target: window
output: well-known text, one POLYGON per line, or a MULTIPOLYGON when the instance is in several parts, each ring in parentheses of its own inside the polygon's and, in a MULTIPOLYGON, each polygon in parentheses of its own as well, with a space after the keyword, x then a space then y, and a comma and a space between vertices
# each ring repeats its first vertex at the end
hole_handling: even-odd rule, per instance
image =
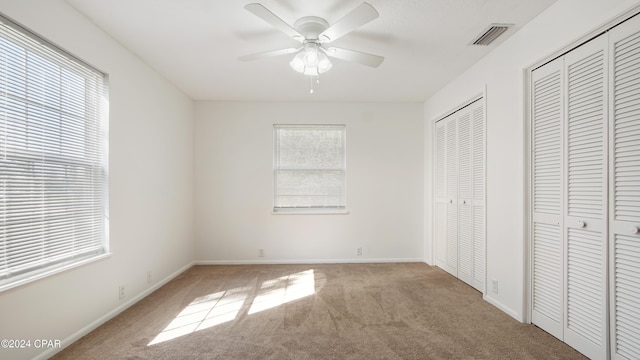
POLYGON ((7 289, 104 256, 107 252, 107 229, 106 122, 106 98, 105 75, 8 19, 0 16, 0 290, 7 289))
POLYGON ((274 125, 274 212, 346 212, 346 125, 274 125))

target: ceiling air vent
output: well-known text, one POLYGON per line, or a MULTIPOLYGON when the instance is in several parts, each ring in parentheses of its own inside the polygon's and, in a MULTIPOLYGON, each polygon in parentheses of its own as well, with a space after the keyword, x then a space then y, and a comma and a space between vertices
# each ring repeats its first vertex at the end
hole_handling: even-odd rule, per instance
POLYGON ((474 45, 488 45, 491 43, 507 30, 513 24, 496 24, 492 24, 475 39, 472 43, 474 45))

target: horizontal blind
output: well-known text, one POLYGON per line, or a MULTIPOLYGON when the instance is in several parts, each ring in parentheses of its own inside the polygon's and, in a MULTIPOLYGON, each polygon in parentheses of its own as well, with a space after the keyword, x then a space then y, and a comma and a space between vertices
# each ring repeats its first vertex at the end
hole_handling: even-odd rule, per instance
POLYGON ((342 125, 274 125, 274 209, 315 208, 344 209, 346 205, 346 185, 345 181, 346 169, 346 127, 342 125))
POLYGON ((105 200, 104 135, 102 120, 102 100, 105 92, 104 75, 7 19, 0 17, 0 288, 11 286, 17 281, 105 252, 105 200))

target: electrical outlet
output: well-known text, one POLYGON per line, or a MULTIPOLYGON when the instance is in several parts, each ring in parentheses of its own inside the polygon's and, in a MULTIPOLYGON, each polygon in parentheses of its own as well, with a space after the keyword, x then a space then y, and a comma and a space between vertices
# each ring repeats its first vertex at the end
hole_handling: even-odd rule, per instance
POLYGON ((124 285, 120 285, 119 288, 119 298, 120 300, 124 298, 125 296, 125 289, 124 285))
POLYGON ((263 257, 265 256, 264 253, 264 249, 259 249, 258 251, 258 255, 259 257, 263 257))
POLYGON ((499 290, 499 284, 498 280, 493 279, 492 282, 492 292, 498 294, 499 290))
POLYGON ((362 256, 363 254, 363 249, 362 247, 358 247, 356 250, 356 256, 362 256))
POLYGON ((147 284, 151 284, 152 282, 152 273, 151 271, 147 271, 147 279, 146 277, 147 284))

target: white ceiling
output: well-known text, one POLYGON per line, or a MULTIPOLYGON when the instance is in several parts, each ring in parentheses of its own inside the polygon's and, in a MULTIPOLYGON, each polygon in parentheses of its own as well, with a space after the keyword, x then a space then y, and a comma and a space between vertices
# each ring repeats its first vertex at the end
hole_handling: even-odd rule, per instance
MULTIPOLYGON (((239 56, 295 46, 299 44, 243 8, 245 4, 258 1, 241 0, 66 0, 73 6, 195 100, 310 101, 424 101, 486 54, 556 0, 366 0, 379 11, 380 17, 332 43, 337 46, 384 56, 385 62, 376 69, 335 59, 333 69, 321 75, 314 95, 309 94, 310 78, 292 71, 288 64, 293 54, 247 62, 238 61, 239 56), (490 46, 470 46, 470 42, 492 23, 516 24, 490 46)), ((299 17, 311 15, 323 17, 331 24, 360 4, 362 0, 258 0, 291 26, 299 17)))

